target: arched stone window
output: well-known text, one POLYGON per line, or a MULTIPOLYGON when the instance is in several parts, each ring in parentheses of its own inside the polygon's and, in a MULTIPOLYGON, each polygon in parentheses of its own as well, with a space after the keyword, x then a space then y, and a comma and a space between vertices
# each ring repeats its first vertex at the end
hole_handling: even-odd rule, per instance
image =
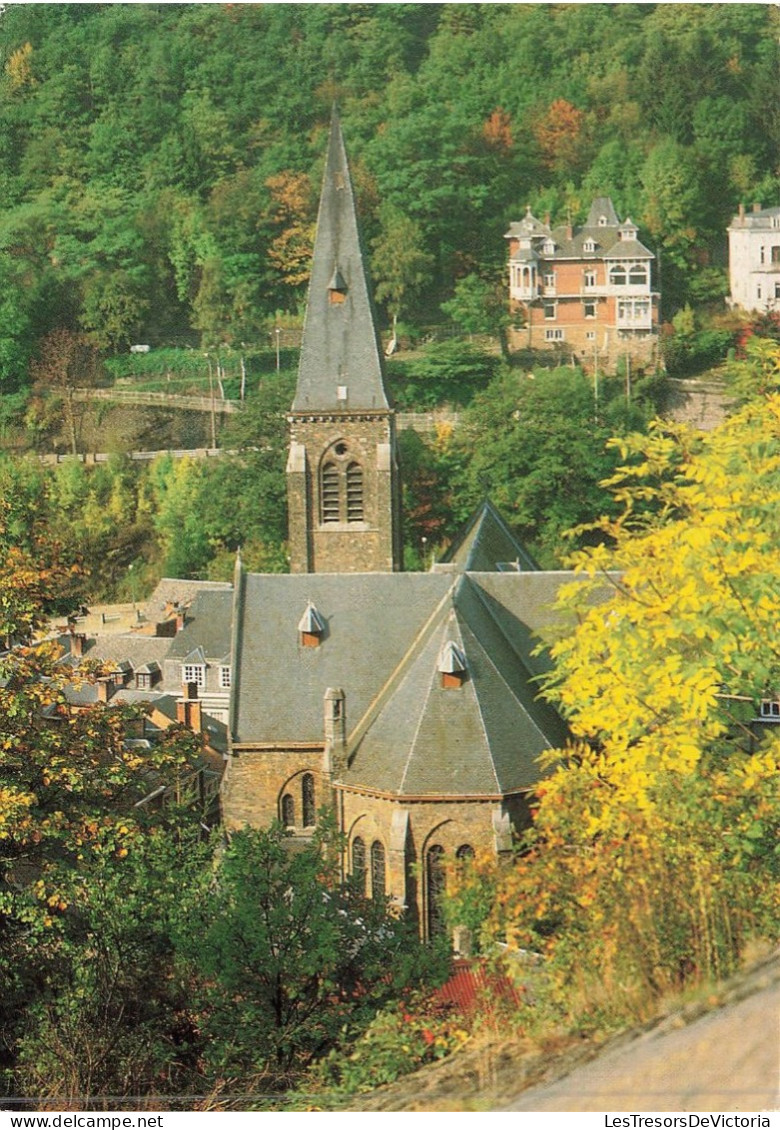
POLYGON ((281 807, 282 824, 287 828, 291 828, 295 826, 295 804, 293 796, 287 793, 282 796, 281 807))
POLYGON ((446 926, 443 910, 443 901, 446 889, 446 874, 444 864, 444 850, 441 845, 435 844, 428 849, 426 857, 426 881, 428 934, 429 938, 441 937, 446 931, 446 926))
POLYGON ((366 848, 365 843, 361 837, 355 837, 352 844, 352 874, 354 883, 361 894, 365 895, 366 891, 366 848))
POLYGON ((306 772, 302 779, 302 801, 303 823, 303 827, 310 827, 314 825, 316 821, 314 778, 312 774, 306 772))
POLYGON ((338 522, 340 518, 340 505, 339 472, 337 466, 330 461, 322 465, 321 474, 321 519, 322 523, 338 522))
POLYGON ((377 840, 371 844, 371 890, 372 898, 377 899, 381 899, 385 897, 386 889, 386 877, 385 850, 383 844, 377 840))
POLYGON ((459 863, 464 863, 474 859, 475 853, 473 847, 469 844, 461 844, 456 851, 456 858, 459 863))
POLYGON ((352 462, 347 466, 346 479, 347 509, 347 522, 363 522, 364 511, 363 506, 363 474, 362 467, 356 462, 352 462))

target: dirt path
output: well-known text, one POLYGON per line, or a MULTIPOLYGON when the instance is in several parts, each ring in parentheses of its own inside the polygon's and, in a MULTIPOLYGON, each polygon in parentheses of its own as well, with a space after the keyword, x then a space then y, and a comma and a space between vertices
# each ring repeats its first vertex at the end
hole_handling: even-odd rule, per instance
POLYGON ((663 1024, 623 1045, 612 1049, 549 1085, 532 1087, 504 1109, 516 1111, 602 1111, 757 1112, 780 1109, 780 985, 779 981, 742 1000, 709 1013, 687 1026, 671 1029, 663 1024))

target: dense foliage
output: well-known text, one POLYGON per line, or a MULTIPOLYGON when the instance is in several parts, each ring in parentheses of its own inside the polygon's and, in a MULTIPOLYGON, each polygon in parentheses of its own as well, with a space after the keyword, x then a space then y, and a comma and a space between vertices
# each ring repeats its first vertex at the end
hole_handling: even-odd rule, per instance
POLYGON ((660 254, 667 318, 687 298, 699 302, 723 291, 717 266, 726 224, 740 200, 776 200, 780 125, 775 90, 778 65, 777 12, 769 5, 445 5, 7 5, 0 19, 0 281, 0 375, 6 391, 20 385, 41 339, 55 329, 85 334, 105 352, 125 348, 131 342, 256 343, 270 315, 297 307, 303 298, 328 117, 334 99, 340 103, 377 291, 389 315, 434 314, 464 276, 475 277, 455 298, 466 319, 473 296, 493 284, 505 255, 503 232, 528 204, 557 221, 582 219, 593 194, 611 194, 621 214, 630 213, 660 254))
POLYGON ((573 627, 551 646, 556 665, 546 692, 571 724, 570 746, 549 758, 526 853, 511 870, 497 872, 488 861, 466 876, 460 902, 473 907, 486 879, 495 892, 486 919, 488 935, 505 937, 511 948, 543 952, 551 997, 563 1011, 603 1001, 619 1011, 694 978, 717 977, 732 970, 752 939, 776 939, 780 888, 780 801, 778 769, 780 738, 760 705, 777 703, 780 667, 775 631, 778 612, 780 460, 780 351, 776 343, 754 338, 734 373, 749 403, 711 434, 666 426, 616 444, 624 461, 611 483, 618 511, 599 523, 609 542, 577 554, 572 562, 584 575, 561 593, 560 607, 573 627))

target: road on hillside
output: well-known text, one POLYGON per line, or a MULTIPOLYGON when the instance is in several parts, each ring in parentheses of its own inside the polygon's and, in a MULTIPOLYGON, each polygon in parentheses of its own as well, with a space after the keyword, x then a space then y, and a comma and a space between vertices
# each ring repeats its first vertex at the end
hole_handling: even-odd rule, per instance
POLYGON ((561 1079, 525 1090, 505 1111, 616 1112, 759 1112, 780 1110, 780 982, 772 980, 750 996, 711 1011, 684 1027, 679 1019, 662 1025, 609 1050, 561 1079))

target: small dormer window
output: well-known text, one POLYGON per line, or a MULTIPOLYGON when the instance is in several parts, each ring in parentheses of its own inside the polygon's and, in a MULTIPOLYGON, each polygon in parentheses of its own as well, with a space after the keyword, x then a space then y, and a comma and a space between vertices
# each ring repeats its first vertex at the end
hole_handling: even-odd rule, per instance
POLYGON ((325 631, 325 622, 313 604, 310 601, 298 625, 301 645, 305 647, 319 647, 325 631))
POLYGON ((583 246, 583 251, 588 254, 594 253, 596 248, 595 241, 589 238, 584 241, 583 246))
POLYGON ((598 219, 598 226, 602 227, 606 227, 608 222, 605 214, 601 214, 598 219))
POLYGON ((439 654, 438 669, 441 675, 441 684, 444 689, 460 688, 465 681, 467 670, 465 655, 459 646, 452 641, 447 641, 439 654))
POLYGON ((338 266, 336 266, 331 277, 328 287, 329 300, 331 304, 340 304, 345 301, 347 290, 347 284, 338 266))
POLYGON ((553 255, 555 252, 555 245, 554 241, 548 239, 544 241, 543 248, 543 255, 553 255))

